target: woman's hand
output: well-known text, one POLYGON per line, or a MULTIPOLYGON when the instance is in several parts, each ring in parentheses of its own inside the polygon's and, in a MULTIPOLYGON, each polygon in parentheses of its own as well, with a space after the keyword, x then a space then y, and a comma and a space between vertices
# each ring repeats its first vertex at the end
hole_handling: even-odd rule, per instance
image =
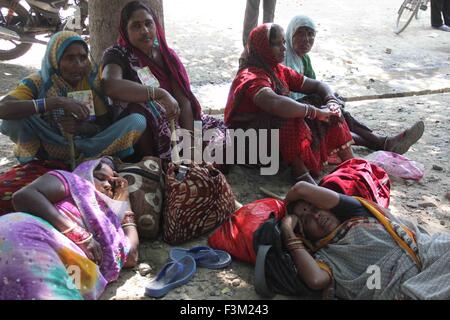
POLYGON ((102 262, 102 252, 100 244, 93 238, 91 240, 85 243, 77 245, 86 254, 87 258, 94 262, 95 263, 100 266, 102 262))
POLYGON ((80 120, 84 120, 88 118, 90 113, 89 108, 84 104, 73 99, 64 97, 59 97, 62 109, 63 108, 64 108, 65 114, 69 116, 73 116, 75 119, 80 120))
POLYGON ((320 121, 327 122, 328 122, 333 118, 339 118, 341 115, 340 107, 337 111, 336 109, 332 110, 328 109, 329 108, 325 108, 323 109, 317 109, 317 114, 316 119, 320 121))
POLYGON ((129 197, 128 187, 128 183, 127 180, 117 175, 117 176, 113 177, 111 183, 113 187, 113 198, 114 200, 123 201, 128 201, 129 197))
POLYGON ((169 121, 173 120, 177 121, 180 114, 180 109, 179 105, 177 101, 170 93, 163 89, 159 89, 158 91, 158 95, 156 97, 154 101, 162 106, 166 111, 166 115, 169 121))
POLYGON ((288 239, 296 236, 294 231, 299 222, 299 220, 297 216, 292 214, 287 214, 283 219, 281 225, 282 234, 283 234, 285 239, 288 239))
POLYGON ((139 251, 137 246, 135 246, 131 248, 126 260, 126 263, 124 264, 124 268, 131 268, 136 266, 138 262, 139 256, 139 251))

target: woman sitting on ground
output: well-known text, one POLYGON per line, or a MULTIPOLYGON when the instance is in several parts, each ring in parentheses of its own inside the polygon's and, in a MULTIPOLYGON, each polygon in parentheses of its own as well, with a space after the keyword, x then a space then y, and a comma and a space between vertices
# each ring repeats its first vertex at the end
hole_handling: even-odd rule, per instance
POLYGON ((347 124, 340 119, 341 113, 331 89, 324 83, 305 77, 297 72, 280 64, 284 61, 286 48, 283 29, 277 24, 263 24, 254 29, 250 35, 248 43, 249 55, 246 62, 236 75, 231 87, 225 111, 225 123, 233 128, 253 129, 280 129, 280 149, 283 160, 288 164, 292 165, 294 179, 306 174, 310 170, 317 175, 330 155, 337 153, 344 161, 353 157, 350 146, 353 142, 347 124), (316 93, 322 100, 318 107, 304 103, 300 103, 288 97, 290 91, 308 94, 316 93))
POLYGON ((175 52, 168 47, 163 30, 160 25, 156 16, 152 10, 140 1, 132 1, 121 10, 120 35, 117 44, 106 50, 103 59, 103 87, 106 95, 118 103, 119 117, 127 114, 138 113, 145 115, 148 125, 147 129, 139 141, 137 153, 141 156, 157 156, 163 159, 170 159, 170 141, 171 135, 168 125, 168 120, 179 120, 179 126, 192 132, 194 128, 194 120, 199 120, 203 122, 203 129, 221 127, 222 132, 225 128, 222 123, 213 118, 202 115, 201 107, 191 90, 188 75, 185 68, 175 52))
POLYGON ((304 182, 298 182, 288 193, 285 200, 288 208, 288 213, 283 220, 281 228, 284 244, 289 251, 297 269, 298 277, 309 287, 314 290, 325 290, 329 298, 337 297, 343 299, 450 299, 450 234, 435 234, 430 236, 406 221, 401 221, 388 213, 386 209, 363 199, 339 194, 331 190, 304 182))
MULTIPOLYGON (((309 17, 302 15, 298 15, 293 18, 289 24, 286 33, 286 56, 284 64, 307 77, 311 79, 317 79, 308 53, 313 47, 316 34, 316 27, 313 21, 309 17)), ((370 129, 356 120, 347 112, 342 112, 351 132, 356 145, 364 146, 373 150, 381 150, 390 151, 401 154, 406 153, 410 147, 420 139, 424 131, 424 123, 420 121, 416 123, 410 128, 395 136, 390 137, 377 135, 370 129)), ((295 92, 291 92, 290 97, 302 103, 305 95, 295 92)), ((343 102, 339 99, 339 103, 343 106, 343 102)))
POLYGON ((112 118, 104 97, 100 90, 100 81, 96 68, 90 63, 88 47, 85 41, 74 32, 64 31, 56 34, 50 39, 40 71, 26 78, 0 102, 1 133, 9 136, 15 144, 14 152, 19 162, 26 163, 36 159, 69 161, 74 156, 79 160, 107 155, 112 155, 121 158, 128 156, 133 153, 133 146, 146 128, 145 118, 140 115, 133 115, 126 117, 111 125, 112 118), (88 91, 93 99, 93 106, 94 110, 90 110, 86 103, 78 101, 67 96, 76 91, 88 91), (75 149, 75 155, 71 155, 71 146, 69 142, 72 138, 75 149))
POLYGON ((132 267, 136 265, 138 257, 138 237, 133 213, 129 209, 127 180, 119 177, 113 170, 113 165, 108 157, 83 163, 72 173, 64 171, 51 171, 14 194, 13 201, 16 212, 0 217, 0 250, 1 254, 0 267, 2 282, 0 289, 0 300, 83 299, 98 299, 108 283, 117 280, 122 267, 132 267))

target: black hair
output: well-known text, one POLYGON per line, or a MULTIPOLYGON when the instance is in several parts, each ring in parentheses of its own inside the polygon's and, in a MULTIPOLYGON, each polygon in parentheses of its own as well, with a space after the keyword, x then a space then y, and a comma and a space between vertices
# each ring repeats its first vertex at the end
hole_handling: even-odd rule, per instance
POLYGON ((278 29, 275 27, 277 26, 276 24, 272 24, 269 33, 269 42, 270 46, 273 46, 273 41, 275 40, 278 35, 278 29))
POLYGON ((153 18, 155 20, 157 19, 155 14, 154 13, 151 8, 150 8, 144 3, 140 1, 131 1, 124 6, 121 11, 121 14, 120 18, 122 23, 122 27, 126 30, 123 30, 128 38, 127 27, 128 23, 133 13, 139 10, 144 10, 148 12, 153 18))
POLYGON ((94 171, 100 171, 103 165, 104 164, 108 165, 112 170, 115 170, 115 165, 112 158, 110 157, 103 157, 100 161, 98 165, 95 167, 94 171))

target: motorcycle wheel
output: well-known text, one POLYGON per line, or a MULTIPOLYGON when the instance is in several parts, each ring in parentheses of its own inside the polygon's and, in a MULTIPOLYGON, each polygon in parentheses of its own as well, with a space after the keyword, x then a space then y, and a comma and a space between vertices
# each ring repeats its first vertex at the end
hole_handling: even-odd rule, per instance
MULTIPOLYGON (((3 49, 0 49, 0 60, 2 61, 15 59, 23 55, 31 48, 32 44, 30 43, 22 43, 15 40, 6 40, 0 39, 0 47, 3 49), (2 48, 7 48, 6 50, 2 48)), ((13 14, 14 24, 14 31, 19 32, 25 25, 30 17, 28 12, 21 4, 17 4, 13 14)), ((0 0, 0 9, 5 18, 8 13, 11 3, 10 1, 0 0)), ((0 25, 4 27, 3 23, 0 22, 0 25)))

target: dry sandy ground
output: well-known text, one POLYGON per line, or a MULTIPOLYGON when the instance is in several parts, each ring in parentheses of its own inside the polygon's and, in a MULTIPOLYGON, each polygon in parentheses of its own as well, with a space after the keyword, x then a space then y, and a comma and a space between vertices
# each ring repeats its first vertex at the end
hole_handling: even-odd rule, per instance
MULTIPOLYGON (((429 10, 418 21, 414 21, 401 36, 392 33, 397 9, 402 0, 363 1, 359 0, 316 1, 278 0, 276 21, 285 26, 293 15, 303 13, 315 18, 319 29, 315 46, 311 54, 318 78, 325 80, 345 96, 349 97, 450 88, 450 34, 436 31, 429 27, 429 10)), ((450 224, 450 201, 444 197, 450 189, 450 130, 450 93, 391 99, 364 101, 348 103, 347 107, 357 119, 362 120, 378 133, 395 134, 421 118, 427 127, 424 136, 405 156, 425 165, 425 177, 419 182, 404 181, 397 178, 392 178, 391 209, 394 214, 406 216, 431 231, 448 231, 450 224)), ((192 80, 193 88, 205 109, 219 110, 224 107, 230 82, 236 71, 238 58, 241 51, 241 29, 245 1, 209 1, 205 0, 189 1, 164 0, 166 26, 168 41, 179 53, 186 65, 192 80)), ((235 260, 230 267, 222 271, 200 269, 188 284, 169 293, 164 299, 259 299, 253 288, 253 267, 235 260)), ((167 260, 169 247, 160 241, 143 243, 140 250, 140 261, 151 266, 151 271, 145 278, 136 270, 124 271, 118 281, 107 288, 103 299, 148 299, 143 295, 145 285, 167 260)), ((282 168, 277 176, 260 178, 259 171, 235 166, 227 177, 239 201, 245 203, 266 197, 257 191, 261 186, 283 195, 290 187, 289 169, 282 168)), ((0 63, 0 95, 4 94, 22 77, 38 66, 44 50, 37 46, 30 53, 9 63, 0 63)), ((11 143, 4 137, 0 136, 0 171, 15 163, 11 152, 11 143)), ((354 148, 356 155, 364 157, 369 153, 365 148, 354 148)), ((205 237, 184 245, 188 247, 207 242, 205 237)), ((278 295, 275 299, 291 299, 278 295)))

